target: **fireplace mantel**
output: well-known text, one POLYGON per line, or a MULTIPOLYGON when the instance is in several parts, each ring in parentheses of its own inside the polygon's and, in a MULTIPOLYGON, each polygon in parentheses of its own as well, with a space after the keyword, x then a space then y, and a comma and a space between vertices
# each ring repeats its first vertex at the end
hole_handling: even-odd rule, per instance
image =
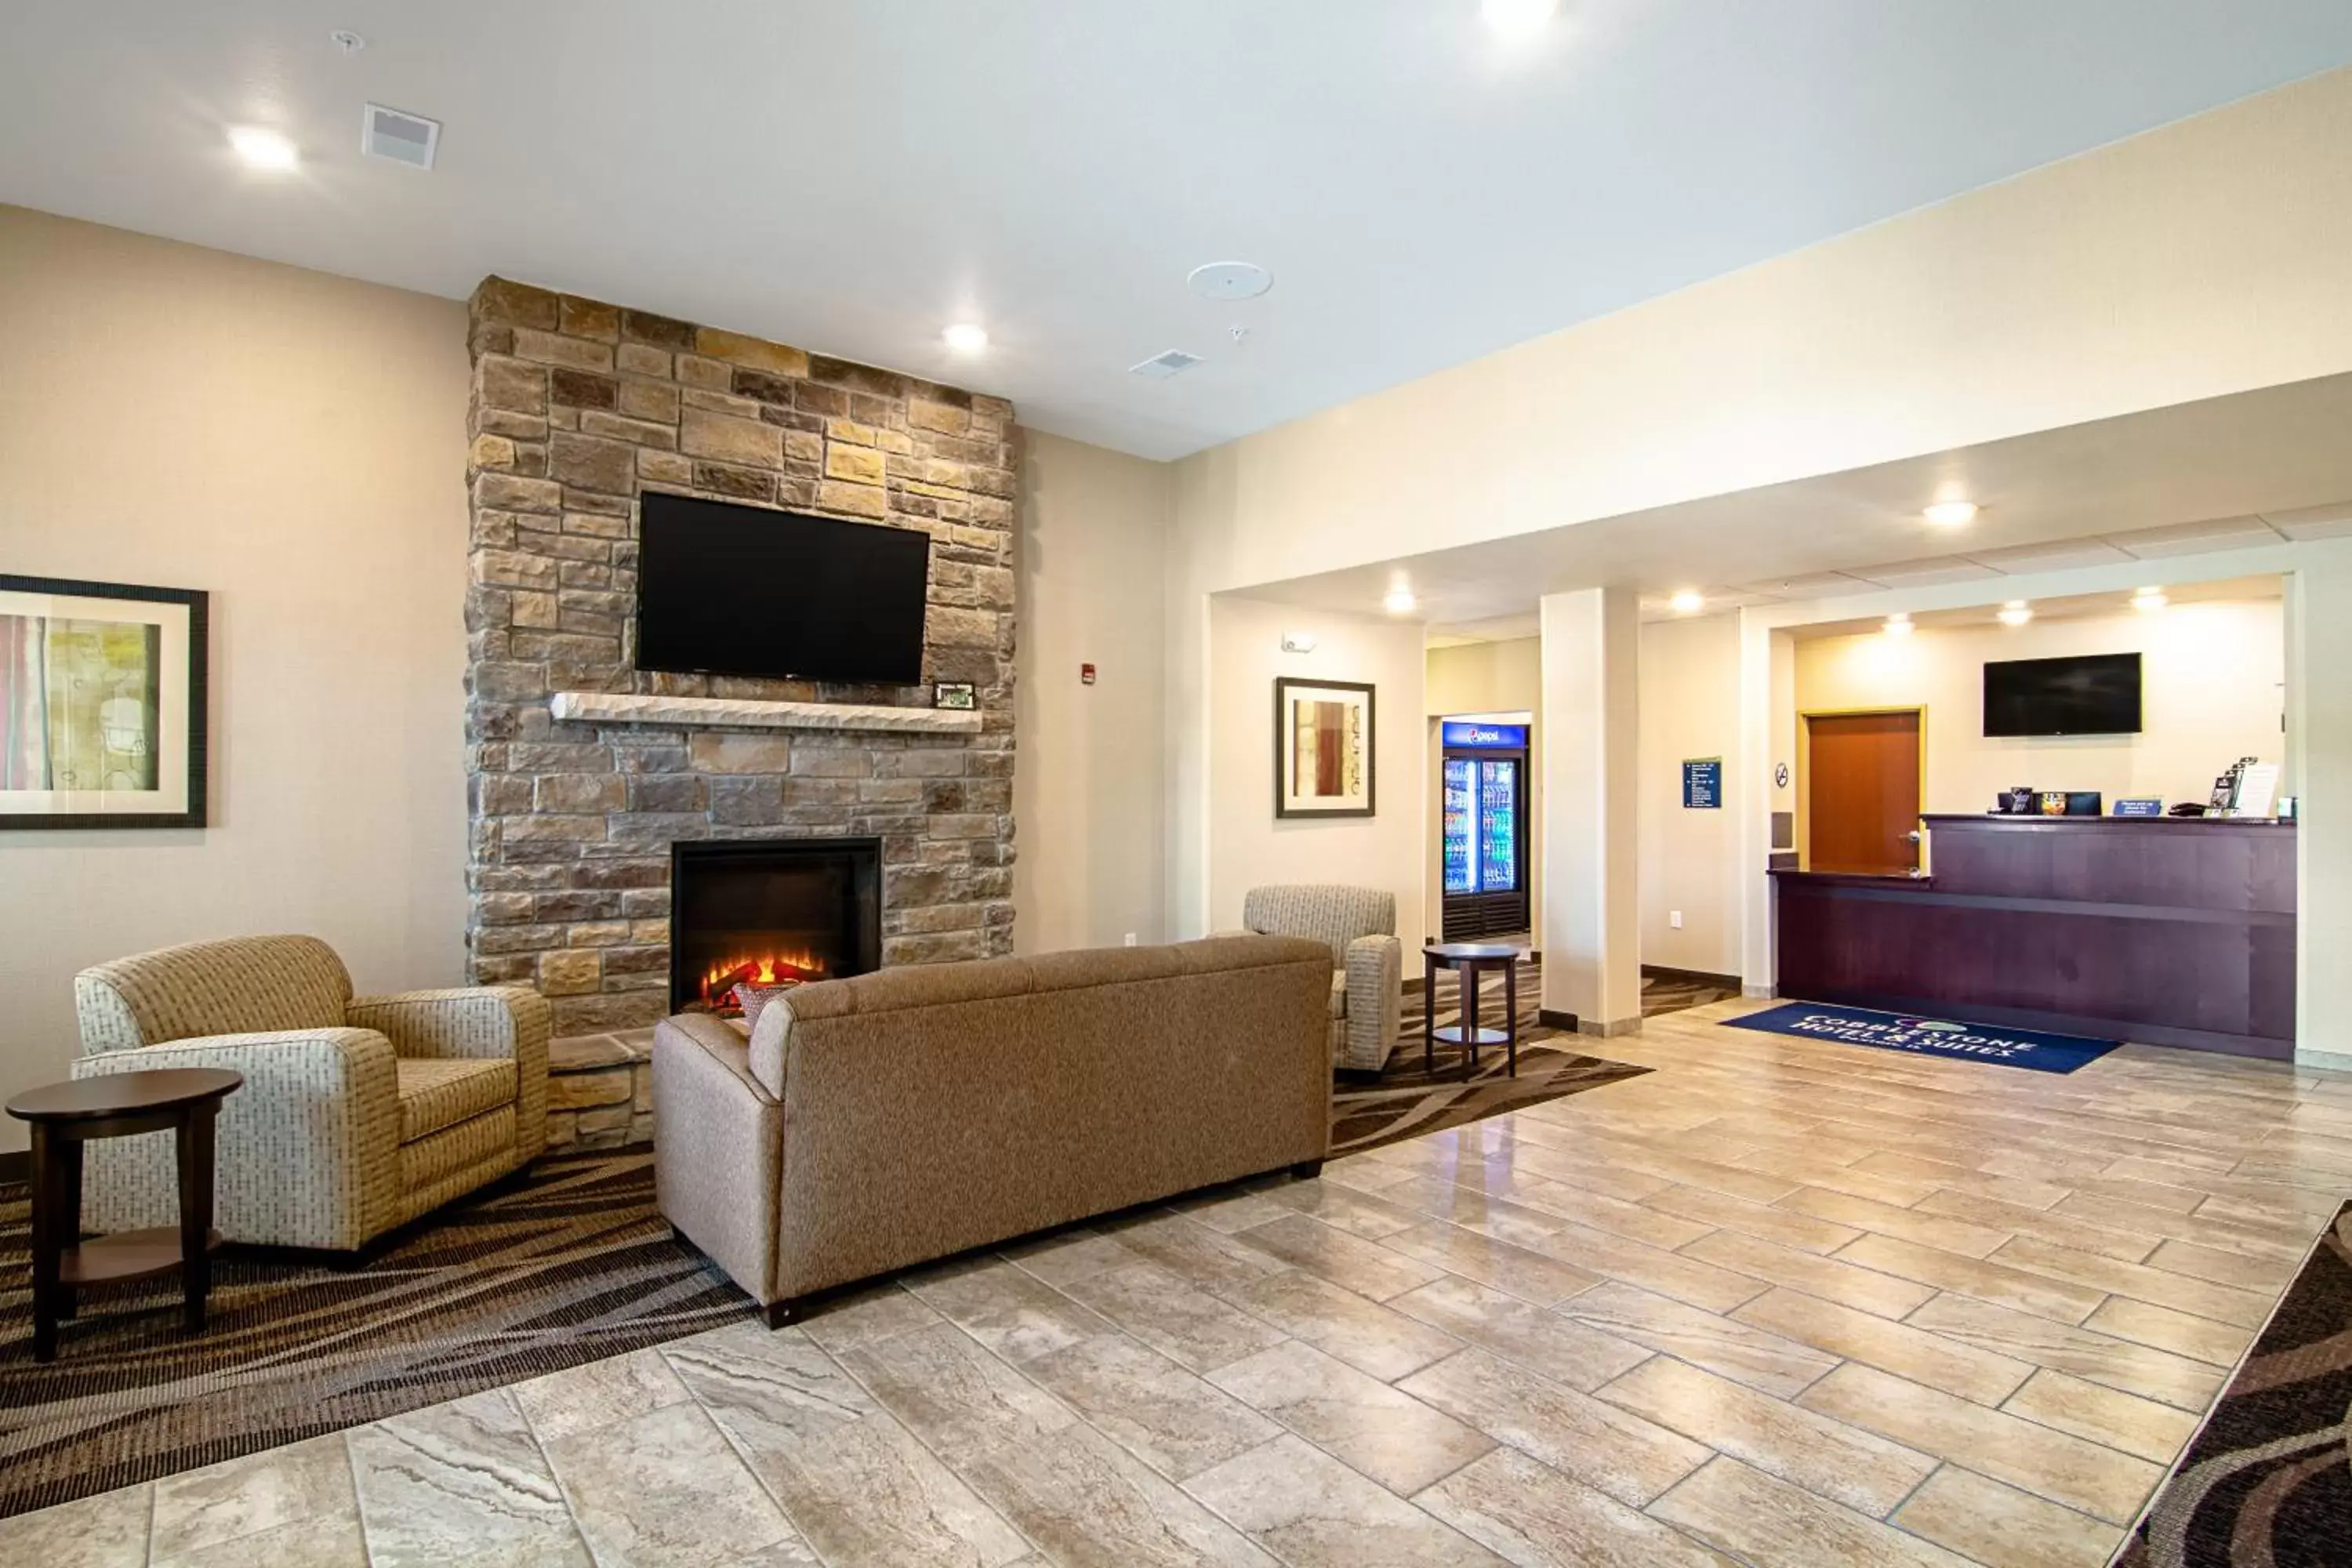
POLYGON ((982 716, 978 710, 837 703, 595 692, 562 691, 551 694, 550 711, 556 721, 679 727, 889 731, 939 734, 975 734, 982 730, 982 716))

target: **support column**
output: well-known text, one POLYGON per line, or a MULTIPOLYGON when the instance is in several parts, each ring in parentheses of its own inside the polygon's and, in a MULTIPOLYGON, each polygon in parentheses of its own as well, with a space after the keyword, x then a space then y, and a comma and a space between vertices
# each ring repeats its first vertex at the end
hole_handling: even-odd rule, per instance
POLYGON ((1541 911, 1542 1006, 1547 1013, 1574 1015, 1582 1032, 1605 1036, 1638 1032, 1641 1020, 1637 804, 1638 623, 1634 594, 1623 589, 1595 589, 1546 595, 1540 600, 1544 899, 1541 911))
POLYGON ((2285 783, 2299 798, 2296 1058, 2300 1064, 2352 1069, 2352 682, 2345 673, 2352 668, 2352 540, 2307 544, 2288 583, 2286 670, 2287 721, 2285 783))

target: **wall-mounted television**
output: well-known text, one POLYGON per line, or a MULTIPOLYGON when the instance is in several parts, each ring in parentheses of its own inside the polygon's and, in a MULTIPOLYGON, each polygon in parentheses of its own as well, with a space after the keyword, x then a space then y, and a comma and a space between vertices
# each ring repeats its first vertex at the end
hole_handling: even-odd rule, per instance
POLYGON ((2131 653, 1988 662, 1983 666, 1983 733, 1989 737, 2135 734, 2142 730, 2141 655, 2131 653))
POLYGON ((922 531, 651 492, 641 497, 635 663, 639 670, 907 685, 921 680, 930 537, 922 531))

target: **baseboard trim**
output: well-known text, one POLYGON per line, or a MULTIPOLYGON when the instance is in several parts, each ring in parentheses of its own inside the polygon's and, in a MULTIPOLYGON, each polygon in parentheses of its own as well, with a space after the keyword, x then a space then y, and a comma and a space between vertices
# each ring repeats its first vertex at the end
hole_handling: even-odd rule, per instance
POLYGON ((1643 977, 1666 982, 1705 986, 1738 992, 1742 986, 1741 976, 1645 963, 1639 967, 1643 977))
POLYGON ((1771 984, 1742 986, 1742 996, 1750 999, 1772 1000, 1778 998, 1779 994, 1777 985, 1771 984))
POLYGON ((1578 1017, 1574 1013, 1538 1007, 1538 1021, 1543 1026, 1576 1033, 1580 1027, 1578 1017))
POLYGON ((29 1182, 31 1171, 29 1150, 0 1153, 0 1182, 14 1183, 29 1182))
POLYGON ((1604 1038, 1623 1037, 1641 1034, 1643 1019, 1637 1016, 1615 1020, 1580 1020, 1577 1032, 1587 1037, 1604 1038))

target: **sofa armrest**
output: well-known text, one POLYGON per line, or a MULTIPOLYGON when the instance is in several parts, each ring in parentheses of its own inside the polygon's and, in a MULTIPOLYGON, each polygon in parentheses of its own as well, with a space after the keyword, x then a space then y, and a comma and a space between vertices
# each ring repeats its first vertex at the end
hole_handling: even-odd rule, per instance
POLYGON ((762 1303, 773 1300, 784 1109, 752 1073, 746 1041, 724 1022, 706 1015, 680 1015, 656 1025, 652 1050, 656 1204, 668 1221, 762 1303))
POLYGON ((346 1005, 346 1022, 383 1034, 400 1057, 417 1058, 509 1058, 516 1065, 516 1143, 518 1159, 527 1163, 544 1150, 547 1101, 548 1045, 552 1029, 548 1001, 527 987, 458 987, 354 997, 346 1005))
POLYGON ((551 1031, 549 1004, 535 992, 524 987, 465 987, 353 997, 346 1006, 346 1020, 352 1026, 382 1033, 401 1057, 497 1058, 519 1056, 519 1048, 535 1043, 543 1065, 545 1044, 551 1031))
POLYGON ((1346 947, 1347 1031, 1343 1065, 1354 1070, 1377 1071, 1384 1068, 1397 1038, 1401 1009, 1402 940, 1391 934, 1355 938, 1346 947))
MULTIPOLYGON (((353 1026, 207 1037, 81 1058, 72 1065, 76 1079, 162 1068, 211 1067, 238 1071, 247 1081, 222 1103, 216 1128, 215 1219, 225 1237, 234 1240, 340 1249, 356 1247, 394 1223, 399 1194, 399 1111, 395 1052, 382 1033, 353 1026)), ((169 1132, 95 1142, 89 1149, 83 1223, 104 1232, 176 1223, 176 1147, 169 1132)))

